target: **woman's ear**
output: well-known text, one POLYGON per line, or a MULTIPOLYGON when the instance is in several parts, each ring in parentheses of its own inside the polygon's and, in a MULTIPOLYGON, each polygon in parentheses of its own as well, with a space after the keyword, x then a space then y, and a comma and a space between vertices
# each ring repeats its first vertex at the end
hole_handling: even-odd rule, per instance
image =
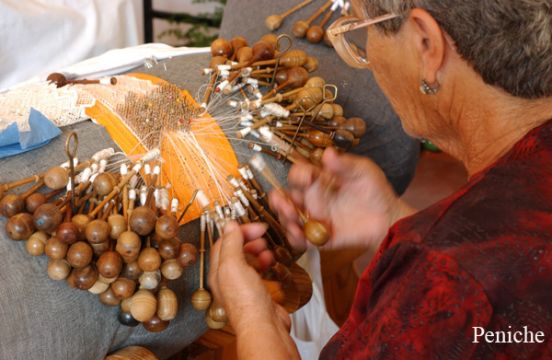
POLYGON ((414 45, 418 52, 422 64, 421 75, 422 79, 432 84, 437 82, 437 75, 444 63, 447 43, 444 34, 436 20, 425 10, 419 8, 411 9, 409 19, 412 31, 411 34, 414 40, 414 45))

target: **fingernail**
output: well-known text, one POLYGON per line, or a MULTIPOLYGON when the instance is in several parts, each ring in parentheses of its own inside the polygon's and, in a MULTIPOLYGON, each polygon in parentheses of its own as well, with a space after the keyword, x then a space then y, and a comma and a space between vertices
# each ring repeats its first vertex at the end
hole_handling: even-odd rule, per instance
POLYGON ((224 232, 231 232, 236 231, 239 227, 239 226, 236 221, 231 221, 227 223, 224 228, 224 232))

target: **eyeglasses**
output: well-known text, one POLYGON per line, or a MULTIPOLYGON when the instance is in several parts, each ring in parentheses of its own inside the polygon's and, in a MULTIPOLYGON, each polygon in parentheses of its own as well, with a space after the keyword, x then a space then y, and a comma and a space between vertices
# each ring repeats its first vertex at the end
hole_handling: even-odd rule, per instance
POLYGON ((328 38, 334 47, 339 56, 350 66, 356 68, 364 68, 369 67, 369 62, 367 58, 366 48, 368 37, 366 27, 399 17, 399 15, 393 14, 388 14, 369 19, 361 19, 351 16, 342 17, 337 20, 331 25, 327 31, 328 38))

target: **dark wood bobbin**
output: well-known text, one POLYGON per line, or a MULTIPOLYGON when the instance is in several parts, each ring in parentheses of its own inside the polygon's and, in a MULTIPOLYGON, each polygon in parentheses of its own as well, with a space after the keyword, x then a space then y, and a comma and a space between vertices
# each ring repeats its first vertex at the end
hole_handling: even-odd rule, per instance
POLYGON ((130 310, 131 298, 129 298, 121 300, 120 307, 121 312, 125 312, 130 313, 130 310))
POLYGON ((131 297, 134 295, 136 288, 136 281, 122 277, 120 277, 111 284, 111 289, 114 295, 119 299, 126 299, 131 297))
POLYGON ((86 239, 92 244, 97 244, 107 242, 109 238, 111 231, 111 227, 106 221, 102 220, 92 220, 86 225, 85 232, 86 239))
POLYGON ((333 141, 334 145, 338 148, 346 151, 350 149, 350 148, 354 146, 355 137, 352 133, 346 130, 341 129, 337 129, 339 130, 336 130, 333 136, 333 141))
POLYGON ((127 263, 125 264, 121 273, 121 276, 132 280, 138 280, 143 273, 143 272, 140 268, 137 261, 133 261, 135 262, 127 263))
POLYGON ((130 327, 135 327, 139 325, 140 323, 128 312, 124 312, 120 311, 118 314, 118 320, 122 325, 130 327))
POLYGON ((135 232, 131 231, 126 231, 121 234, 117 240, 116 251, 122 256, 126 263, 132 262, 137 259, 140 252, 141 246, 141 240, 139 236, 135 232))
POLYGON ((171 259, 175 259, 179 254, 179 249, 181 244, 179 240, 176 238, 170 238, 172 239, 163 240, 159 243, 158 250, 161 257, 165 260, 171 259))
POLYGON ((44 178, 44 182, 47 187, 53 190, 57 190, 65 188, 67 186, 69 179, 69 175, 67 169, 57 166, 59 167, 54 167, 50 169, 45 173, 44 178))
POLYGON ((119 214, 115 214, 108 217, 108 224, 110 225, 111 229, 110 235, 111 239, 116 240, 120 237, 119 236, 127 230, 127 223, 124 216, 119 214))
POLYGON ((114 177, 111 173, 104 172, 97 175, 93 182, 93 188, 98 196, 102 197, 111 193, 113 189, 117 184, 117 182, 114 177))
POLYGON ((158 316, 154 315, 152 318, 142 323, 143 327, 149 332, 156 333, 156 332, 160 332, 166 329, 169 325, 169 321, 165 321, 161 320, 158 316))
POLYGON ((99 257, 96 263, 97 268, 99 273, 103 276, 107 278, 113 278, 119 276, 120 273, 123 267, 123 261, 120 255, 115 251, 106 251, 99 257))
POLYGON ((146 272, 152 272, 159 269, 161 262, 161 258, 158 251, 152 247, 143 249, 138 258, 138 264, 141 269, 146 272))
POLYGON ((236 58, 239 64, 246 64, 250 62, 253 57, 253 52, 251 47, 246 46, 241 48, 237 51, 236 58))
POLYGON ((311 73, 317 70, 319 66, 319 60, 315 57, 309 56, 306 63, 305 62, 304 66, 310 74, 311 73))
POLYGON ((58 88, 67 85, 67 79, 65 75, 61 73, 52 73, 48 75, 47 80, 50 83, 52 83, 58 87, 58 88))
POLYGON ((17 241, 21 240, 25 240, 31 237, 31 235, 35 232, 35 228, 33 218, 30 214, 26 213, 19 213, 9 218, 5 226, 6 231, 9 237, 13 240, 17 241))
POLYGON ((26 245, 26 249, 29 254, 33 256, 39 256, 43 255, 46 243, 49 237, 47 234, 41 231, 37 231, 31 235, 27 241, 26 245))
POLYGON ((110 249, 110 245, 108 241, 105 242, 96 244, 90 244, 94 252, 94 255, 98 257, 100 257, 102 254, 110 249))
POLYGON ((178 231, 179 225, 175 217, 170 215, 163 215, 157 219, 155 226, 155 231, 158 236, 163 240, 176 238, 178 231))
POLYGON ((157 217, 154 212, 148 207, 142 206, 133 210, 130 217, 129 223, 131 229, 139 235, 144 236, 148 235, 152 232, 155 227, 157 217))
POLYGON ((248 46, 248 42, 247 41, 244 37, 240 36, 235 36, 237 37, 233 37, 230 41, 233 50, 233 54, 236 55, 237 51, 242 48, 248 46))
POLYGON ((327 126, 338 128, 344 125, 347 120, 345 117, 337 115, 336 116, 334 111, 334 117, 330 120, 327 121, 326 125, 329 125, 327 126))
POLYGON ((308 61, 308 56, 305 51, 297 49, 292 49, 283 54, 279 59, 279 65, 285 68, 300 67, 304 65, 308 61))
POLYGON ((0 215, 8 218, 13 216, 24 211, 25 207, 25 199, 19 195, 15 194, 6 194, 0 201, 0 215))
POLYGON ((311 43, 318 43, 323 40, 324 35, 325 31, 321 26, 317 25, 313 25, 307 30, 306 35, 306 39, 311 43))
POLYGON ((282 246, 276 246, 273 251, 274 251, 274 255, 276 260, 281 263, 287 266, 289 266, 294 263, 294 260, 292 255, 289 250, 285 248, 282 246))
POLYGON ((46 242, 45 249, 45 253, 49 258, 54 260, 59 259, 64 259, 67 253, 68 245, 60 241, 57 237, 53 236, 46 242))
POLYGON ((41 193, 33 193, 25 199, 25 208, 30 214, 34 213, 37 208, 41 205, 47 202, 47 199, 45 195, 41 193))
POLYGON ((50 279, 58 281, 66 279, 69 275, 71 271, 71 267, 68 262, 63 259, 53 259, 55 260, 50 259, 48 263, 47 272, 50 279))
POLYGON ((48 233, 52 233, 56 230, 63 220, 63 215, 59 208, 53 204, 49 203, 45 203, 37 208, 33 215, 34 222, 37 229, 48 233))
POLYGON ((274 46, 270 43, 265 41, 259 41, 253 45, 252 50, 252 57, 250 61, 251 62, 274 59, 275 54, 275 50, 274 46))
POLYGON ((99 299, 101 303, 107 306, 117 306, 119 305, 121 300, 114 295, 111 288, 110 288, 105 291, 99 295, 99 299))
POLYGON ((66 259, 71 266, 75 268, 81 268, 86 266, 90 264, 93 258, 94 252, 91 246, 87 243, 83 241, 78 241, 70 246, 67 252, 66 259))
POLYGON ((59 225, 56 231, 56 236, 63 242, 70 245, 78 241, 81 236, 82 236, 80 232, 78 227, 72 222, 64 222, 59 225))
POLYGON ((181 243, 179 251, 178 258, 177 258, 181 266, 185 268, 185 267, 193 265, 197 262, 198 255, 198 251, 196 247, 192 244, 188 243, 181 243))
POLYGON ((73 278, 72 284, 78 289, 83 290, 87 290, 91 288, 95 284, 98 279, 98 273, 96 269, 91 265, 82 268, 74 269, 71 272, 69 278, 73 278))
POLYGON ((286 82, 288 77, 288 74, 287 69, 282 69, 278 71, 275 76, 275 80, 277 84, 282 84, 286 82))
POLYGON ((163 277, 169 280, 175 280, 181 277, 183 273, 183 268, 180 264, 176 259, 168 259, 170 260, 165 260, 162 264, 160 268, 163 277))
POLYGON ((76 225, 79 230, 80 233, 84 236, 86 228, 86 227, 92 220, 87 215, 83 214, 78 214, 73 216, 71 221, 76 225))
POLYGON ((231 57, 233 53, 233 49, 232 44, 227 40, 222 38, 218 38, 220 39, 217 39, 211 43, 211 55, 214 56, 226 56, 224 57, 229 58, 231 57))
POLYGON ((351 117, 344 122, 342 126, 343 129, 348 131, 352 133, 353 134, 355 138, 361 138, 366 132, 366 123, 362 118, 356 117, 351 117))

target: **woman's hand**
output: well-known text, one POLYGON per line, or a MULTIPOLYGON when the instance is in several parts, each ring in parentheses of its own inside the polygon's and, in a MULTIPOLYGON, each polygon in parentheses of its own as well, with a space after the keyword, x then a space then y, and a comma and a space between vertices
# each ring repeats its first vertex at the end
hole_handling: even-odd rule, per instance
MULTIPOLYGON (((263 284, 260 276, 256 270, 263 271, 274 263, 274 256, 267 248, 266 241, 260 237, 267 231, 267 225, 260 223, 255 223, 239 226, 236 222, 231 222, 225 226, 223 235, 215 244, 211 250, 210 255, 209 285, 215 298, 225 309, 229 319, 236 331, 240 328, 250 326, 251 321, 272 322, 276 308, 268 292, 263 284)), ((289 318, 286 313, 285 319, 279 319, 289 324, 289 318)))
POLYGON ((289 333, 291 324, 289 316, 283 308, 273 302, 258 273, 249 263, 253 264, 258 269, 262 271, 274 263, 274 256, 267 248, 266 241, 260 237, 266 232, 267 228, 265 224, 256 223, 239 226, 236 222, 230 222, 225 226, 223 236, 215 243, 210 253, 209 285, 216 300, 225 310, 238 339, 238 355, 239 359, 282 358, 289 359, 298 358, 297 351, 289 333), (246 261, 246 254, 252 258, 246 261), (265 353, 270 348, 270 354, 265 353))
POLYGON ((288 174, 289 194, 284 194, 278 191, 272 191, 270 195, 271 206, 278 214, 280 221, 288 233, 288 240, 299 250, 306 249, 306 243, 297 212, 295 207, 304 208, 313 219, 331 222, 332 237, 324 248, 346 248, 379 246, 391 225, 399 219, 415 211, 400 200, 394 192, 381 169, 372 161, 366 158, 347 154, 339 154, 333 149, 329 148, 324 152, 321 168, 308 164, 298 164, 293 166, 288 174))

